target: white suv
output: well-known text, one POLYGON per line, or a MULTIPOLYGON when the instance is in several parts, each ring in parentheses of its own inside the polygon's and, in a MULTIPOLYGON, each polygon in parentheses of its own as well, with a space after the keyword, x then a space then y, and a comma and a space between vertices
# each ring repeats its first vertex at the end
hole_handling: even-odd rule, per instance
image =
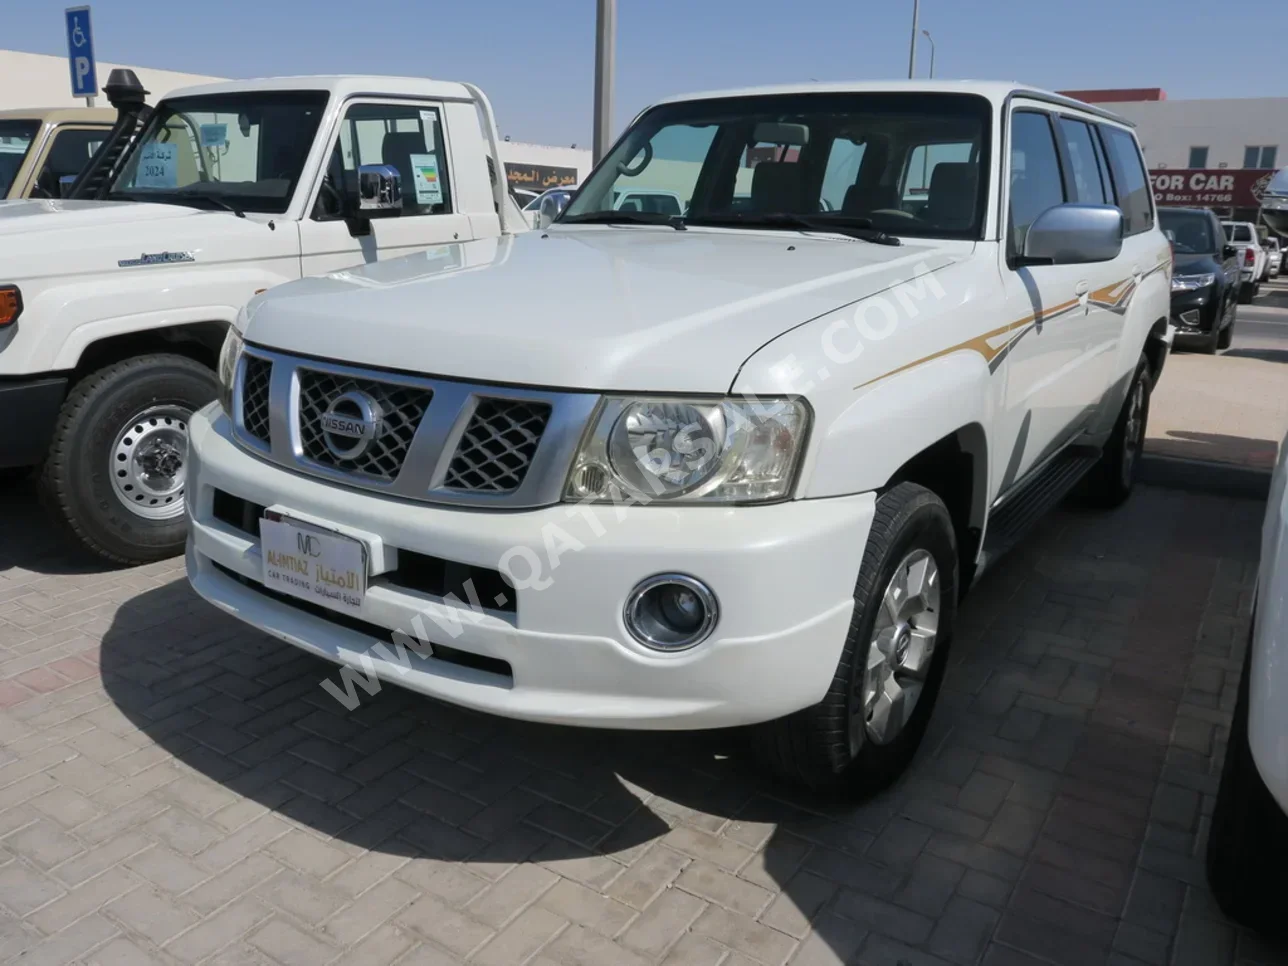
POLYGON ((351 707, 384 680, 475 709, 523 719, 600 727, 687 729, 755 725, 756 745, 777 773, 816 788, 861 789, 891 781, 920 742, 944 672, 961 593, 1044 510, 1081 480, 1090 499, 1113 506, 1130 493, 1153 388, 1169 348, 1170 257, 1133 130, 1111 113, 1057 95, 999 84, 903 82, 763 89, 671 99, 644 111, 549 228, 285 285, 251 301, 224 347, 222 400, 192 419, 189 578, 202 597, 284 641, 345 665, 327 689, 351 707), (668 191, 688 200, 684 216, 614 207, 615 192, 668 191))

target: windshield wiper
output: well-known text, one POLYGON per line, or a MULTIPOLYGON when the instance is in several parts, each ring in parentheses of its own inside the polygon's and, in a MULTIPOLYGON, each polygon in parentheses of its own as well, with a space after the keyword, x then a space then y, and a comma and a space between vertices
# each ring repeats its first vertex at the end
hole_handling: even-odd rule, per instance
POLYGON ((208 202, 221 209, 231 213, 240 218, 247 217, 244 212, 221 198, 214 195, 190 189, 183 189, 170 194, 169 197, 183 199, 199 199, 208 202))
POLYGON ((865 217, 831 214, 810 215, 779 212, 756 213, 752 212, 703 213, 689 218, 690 223, 698 225, 749 227, 836 233, 877 244, 892 246, 902 246, 901 239, 882 230, 875 228, 871 220, 865 217))
POLYGON ((618 210, 604 210, 564 216, 559 219, 559 224, 631 224, 668 225, 679 231, 687 230, 684 219, 676 215, 669 215, 657 212, 626 211, 618 210))

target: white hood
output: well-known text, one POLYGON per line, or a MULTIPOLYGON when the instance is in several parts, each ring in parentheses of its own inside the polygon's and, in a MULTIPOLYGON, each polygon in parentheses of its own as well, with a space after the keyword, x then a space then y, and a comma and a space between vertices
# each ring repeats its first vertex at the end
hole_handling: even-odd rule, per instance
POLYGON ((290 241, 282 230, 270 229, 261 215, 238 218, 229 212, 204 210, 173 204, 64 200, 25 200, 0 203, 0 282, 20 282, 30 278, 117 272, 121 260, 135 259, 146 253, 190 251, 201 264, 237 258, 272 257, 296 246, 294 227, 288 223, 290 241))
POLYGON ((900 248, 791 233, 649 228, 567 228, 457 245, 300 282, 270 292, 252 304, 246 339, 266 347, 366 365, 479 381, 594 390, 716 393, 727 391, 745 360, 767 343, 800 324, 957 260, 941 245, 911 241, 900 248))

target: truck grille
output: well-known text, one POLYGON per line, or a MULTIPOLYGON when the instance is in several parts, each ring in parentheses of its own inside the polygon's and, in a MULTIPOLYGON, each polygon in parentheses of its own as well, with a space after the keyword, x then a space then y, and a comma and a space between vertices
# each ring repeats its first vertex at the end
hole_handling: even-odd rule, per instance
POLYGON ((489 398, 480 401, 462 437, 448 470, 444 487, 468 492, 503 493, 513 492, 523 483, 550 416, 550 408, 547 404, 489 398))
POLYGON ((387 482, 394 480, 400 471, 415 433, 432 399, 431 391, 415 387, 351 377, 302 368, 298 370, 299 388, 299 425, 300 441, 304 456, 313 462, 387 482), (320 419, 336 399, 345 393, 361 393, 374 402, 380 413, 380 425, 376 438, 353 457, 338 455, 335 449, 353 443, 351 439, 338 440, 323 430, 320 419))
POLYGON ((271 444, 270 417, 270 387, 273 362, 246 354, 243 377, 242 416, 243 426, 248 434, 265 443, 271 444))
POLYGON ((295 471, 404 500, 463 507, 521 509, 549 506, 562 501, 568 472, 585 429, 598 410, 599 394, 468 382, 307 358, 248 344, 240 375, 240 395, 233 431, 239 441, 262 458, 295 471))

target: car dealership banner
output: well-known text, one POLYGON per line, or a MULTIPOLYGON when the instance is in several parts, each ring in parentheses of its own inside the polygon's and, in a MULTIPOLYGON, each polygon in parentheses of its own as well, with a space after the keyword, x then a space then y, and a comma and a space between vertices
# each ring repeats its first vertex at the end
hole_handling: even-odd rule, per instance
POLYGON ((1257 208, 1274 171, 1262 169, 1157 169, 1150 172, 1156 203, 1160 205, 1229 208, 1257 208))
POLYGON ((525 188, 538 191, 553 187, 576 184, 578 180, 577 169, 568 167, 513 163, 507 162, 505 166, 508 183, 513 188, 525 188))

